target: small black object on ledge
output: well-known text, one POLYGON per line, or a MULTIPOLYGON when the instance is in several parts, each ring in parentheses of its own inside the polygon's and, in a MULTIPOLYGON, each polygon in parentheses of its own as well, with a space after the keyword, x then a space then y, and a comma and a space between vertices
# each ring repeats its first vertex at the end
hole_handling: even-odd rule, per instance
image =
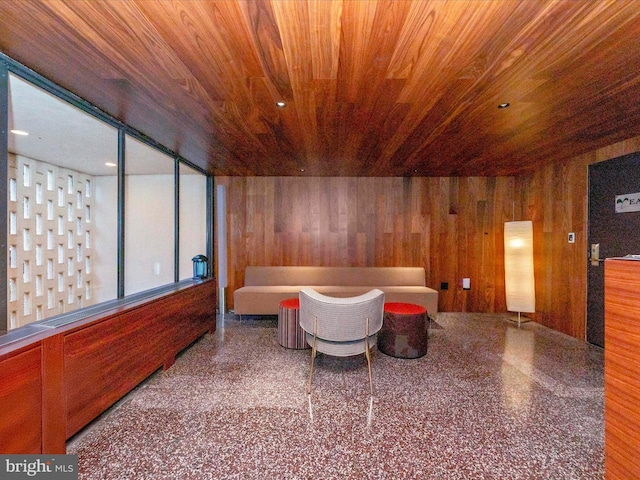
POLYGON ((193 264, 193 279, 204 279, 208 277, 208 259, 205 255, 199 254, 192 258, 193 264))

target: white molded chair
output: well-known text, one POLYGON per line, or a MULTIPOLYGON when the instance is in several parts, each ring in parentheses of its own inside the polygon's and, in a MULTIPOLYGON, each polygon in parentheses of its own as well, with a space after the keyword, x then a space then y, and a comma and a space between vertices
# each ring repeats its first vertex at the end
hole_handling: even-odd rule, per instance
POLYGON ((311 394, 311 384, 315 357, 317 352, 340 357, 357 355, 364 352, 368 365, 371 396, 373 392, 370 355, 370 348, 375 345, 377 332, 381 329, 383 320, 384 293, 378 289, 374 289, 369 292, 359 296, 342 298, 325 296, 312 289, 302 289, 299 294, 300 304, 299 319, 300 325, 305 332, 307 341, 312 348, 311 357, 311 367, 307 392, 311 394))

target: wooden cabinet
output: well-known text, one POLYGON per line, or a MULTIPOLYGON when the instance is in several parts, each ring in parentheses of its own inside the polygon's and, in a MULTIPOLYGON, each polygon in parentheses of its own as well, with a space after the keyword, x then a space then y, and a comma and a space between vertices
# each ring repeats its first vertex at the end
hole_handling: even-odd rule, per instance
POLYGON ((42 362, 41 345, 38 343, 15 351, 0 358, 0 453, 15 453, 34 454, 41 453, 42 435, 42 362))
POLYGON ((149 299, 119 307, 24 339, 16 343, 0 346, 0 453, 65 453, 65 442, 157 369, 171 366, 179 352, 207 332, 215 330, 216 289, 214 280, 209 280, 149 299))
POLYGON ((640 478, 640 279, 640 261, 613 259, 608 259, 605 263, 605 470, 607 479, 625 479, 640 478))

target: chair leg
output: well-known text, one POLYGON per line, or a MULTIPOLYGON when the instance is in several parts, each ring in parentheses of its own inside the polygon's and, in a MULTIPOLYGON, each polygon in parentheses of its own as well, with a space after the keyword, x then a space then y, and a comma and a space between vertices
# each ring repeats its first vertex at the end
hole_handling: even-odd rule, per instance
POLYGON ((365 348, 365 354, 367 361, 368 365, 368 369, 370 384, 370 395, 373 396, 372 374, 371 365, 370 353, 369 346, 369 320, 367 317, 366 321, 366 325, 365 348))
POLYGON ((365 352, 365 355, 367 359, 368 364, 368 368, 370 384, 370 392, 371 396, 373 396, 372 375, 371 365, 369 348, 368 343, 368 338, 367 340, 367 344, 365 352))
POLYGON ((313 371, 314 367, 314 363, 316 355, 316 351, 317 318, 314 318, 314 331, 312 348, 311 357, 311 362, 310 373, 308 383, 307 394, 311 395, 311 387, 313 371))
POLYGON ((307 392, 309 394, 311 394, 311 388, 312 378, 314 366, 314 362, 316 354, 316 340, 314 336, 311 357, 311 363, 307 392))

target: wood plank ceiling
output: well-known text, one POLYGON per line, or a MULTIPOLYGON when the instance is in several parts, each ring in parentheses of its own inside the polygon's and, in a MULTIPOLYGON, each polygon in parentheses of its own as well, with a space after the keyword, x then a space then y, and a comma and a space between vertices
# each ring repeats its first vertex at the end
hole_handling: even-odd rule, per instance
POLYGON ((0 50, 216 175, 440 176, 514 175, 640 134, 640 2, 633 0, 612 1, 416 0, 105 0, 43 1, 3 0, 0 5, 0 50), (497 109, 501 102, 510 102, 510 108, 497 109), (286 108, 277 108, 276 101, 286 101, 286 108))

